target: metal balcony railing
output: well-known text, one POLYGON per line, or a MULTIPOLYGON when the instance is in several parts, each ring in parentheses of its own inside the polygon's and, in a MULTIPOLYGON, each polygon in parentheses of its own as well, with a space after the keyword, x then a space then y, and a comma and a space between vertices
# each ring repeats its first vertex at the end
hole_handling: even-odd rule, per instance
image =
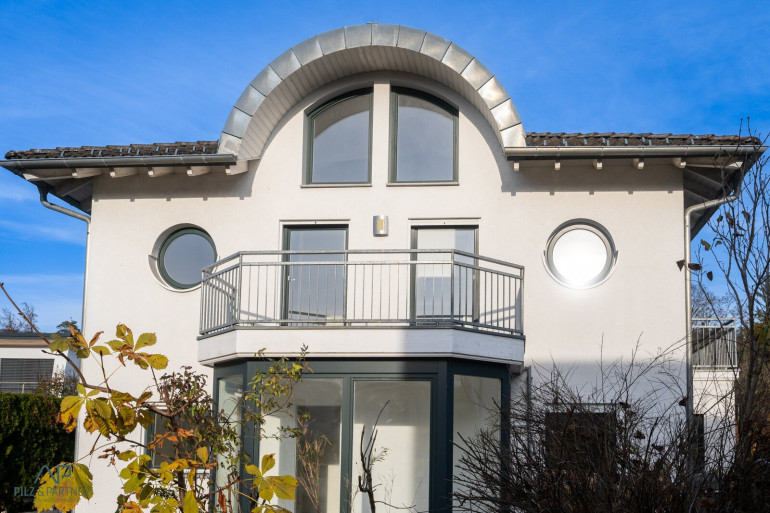
POLYGON ((510 336, 522 336, 522 293, 524 268, 514 264, 456 250, 347 250, 343 251, 261 251, 239 252, 204 269, 201 293, 200 335, 204 336, 235 328, 303 328, 388 326, 399 327, 455 327, 510 336))
POLYGON ((737 357, 736 330, 734 319, 723 320, 713 319, 693 319, 692 343, 693 347, 693 368, 698 369, 731 369, 737 367, 737 357))

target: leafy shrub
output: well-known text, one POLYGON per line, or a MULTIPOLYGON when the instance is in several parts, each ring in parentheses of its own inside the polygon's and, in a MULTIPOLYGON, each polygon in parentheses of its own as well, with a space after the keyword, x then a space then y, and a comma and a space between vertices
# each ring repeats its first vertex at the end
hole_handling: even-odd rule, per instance
POLYGON ((44 395, 0 393, 0 483, 0 509, 11 513, 33 510, 32 497, 15 496, 15 487, 37 488, 38 483, 34 481, 42 466, 47 465, 52 467, 63 461, 72 461, 74 454, 74 433, 66 433, 56 420, 60 405, 60 399, 44 395))

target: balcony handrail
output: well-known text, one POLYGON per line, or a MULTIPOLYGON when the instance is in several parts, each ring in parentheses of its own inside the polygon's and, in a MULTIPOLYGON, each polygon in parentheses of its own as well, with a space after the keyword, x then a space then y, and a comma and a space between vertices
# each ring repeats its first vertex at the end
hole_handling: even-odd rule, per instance
POLYGON ((349 255, 372 254, 449 254, 458 255, 499 265, 512 268, 524 272, 524 266, 485 256, 454 249, 388 249, 366 250, 353 250, 347 249, 345 250, 268 250, 240 251, 224 257, 207 267, 203 268, 204 273, 208 272, 210 273, 219 266, 233 260, 239 259, 245 256, 297 255, 349 255))
POLYGON ((692 318, 693 367, 700 369, 732 369, 738 367, 737 340, 737 332, 736 319, 732 318, 721 319, 717 318, 692 318))
POLYGON ((402 326, 407 327, 448 326, 522 338, 522 303, 524 267, 497 259, 453 249, 381 249, 377 250, 302 250, 238 251, 203 269, 200 334, 206 336, 232 328, 343 327, 402 326), (324 259, 328 254, 339 259, 324 259))

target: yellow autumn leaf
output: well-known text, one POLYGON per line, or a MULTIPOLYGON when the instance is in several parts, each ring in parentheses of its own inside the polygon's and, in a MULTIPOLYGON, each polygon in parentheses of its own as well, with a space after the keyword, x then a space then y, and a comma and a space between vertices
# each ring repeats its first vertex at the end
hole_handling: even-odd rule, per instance
POLYGON ((199 513, 199 509, 197 501, 192 491, 188 490, 184 497, 183 508, 183 513, 199 513))
POLYGON ((276 495, 279 499, 290 500, 295 500, 295 490, 298 484, 296 479, 290 475, 284 475, 282 476, 269 476, 267 479, 276 495))

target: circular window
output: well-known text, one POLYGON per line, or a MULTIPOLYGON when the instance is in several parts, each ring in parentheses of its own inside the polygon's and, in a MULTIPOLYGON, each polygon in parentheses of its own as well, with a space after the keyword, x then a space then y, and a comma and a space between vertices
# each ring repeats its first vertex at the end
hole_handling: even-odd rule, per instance
POLYGON ((187 289, 197 286, 201 281, 202 269, 216 262, 216 250, 212 240, 206 232, 196 228, 185 228, 172 233, 163 243, 158 254, 158 270, 165 281, 174 288, 187 289))
POLYGON ((592 221, 582 220, 573 220, 563 224, 555 230, 549 238, 545 254, 547 269, 556 280, 566 286, 573 288, 588 288, 602 283, 609 275, 613 268, 617 255, 613 241, 604 227, 592 221))

